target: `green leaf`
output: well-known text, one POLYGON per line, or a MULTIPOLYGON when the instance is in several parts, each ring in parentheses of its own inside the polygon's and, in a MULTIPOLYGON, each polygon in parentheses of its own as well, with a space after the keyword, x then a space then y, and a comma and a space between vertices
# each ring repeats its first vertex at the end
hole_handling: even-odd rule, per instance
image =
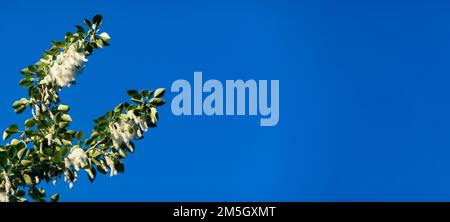
POLYGON ((38 189, 34 186, 33 186, 29 188, 28 193, 28 194, 33 200, 41 202, 42 200, 41 195, 38 189))
POLYGON ((96 139, 100 136, 99 135, 95 130, 90 136, 91 137, 87 140, 85 142, 86 145, 91 146, 95 143, 96 139))
POLYGON ((33 162, 30 160, 21 160, 20 162, 23 166, 27 166, 31 164, 33 162))
POLYGON ((85 29, 81 26, 77 25, 75 25, 76 28, 78 33, 85 33, 85 29))
POLYGON ((24 106, 28 105, 28 101, 29 102, 26 98, 22 98, 22 99, 15 101, 12 105, 13 108, 16 109, 20 107, 26 105, 24 106))
POLYGON ((138 97, 139 96, 139 92, 136 90, 128 90, 127 92, 129 96, 134 97, 138 97))
POLYGON ((62 120, 66 122, 71 122, 72 120, 70 116, 71 115, 65 114, 64 113, 61 117, 61 121, 62 120))
POLYGON ((74 35, 70 32, 67 32, 65 38, 67 39, 71 39, 73 36, 74 35))
POLYGON ((0 154, 0 167, 2 167, 2 168, 7 165, 8 161, 8 157, 6 153, 2 152, 0 154))
POLYGON ((95 42, 98 47, 101 48, 103 47, 103 41, 101 39, 97 39, 95 42))
POLYGON ((84 21, 85 25, 89 27, 90 29, 92 25, 90 21, 86 19, 84 19, 84 21))
POLYGON ((85 50, 87 55, 91 55, 93 52, 93 46, 92 48, 91 44, 87 44, 85 48, 85 50))
POLYGON ((12 142, 11 140, 10 145, 14 146, 18 145, 21 141, 16 139, 12 139, 12 142))
POLYGON ((20 149, 17 153, 17 156, 19 160, 23 158, 24 155, 27 150, 26 146, 25 148, 20 149))
POLYGON ((147 90, 142 90, 141 93, 142 96, 146 98, 149 98, 150 96, 150 92, 147 90))
POLYGON ((26 105, 22 105, 18 107, 13 110, 18 114, 22 113, 26 108, 26 105))
POLYGON ((77 139, 77 140, 81 141, 82 138, 84 134, 83 131, 79 130, 81 131, 78 131, 75 135, 75 136, 77 139))
POLYGON ((28 174, 23 174, 23 177, 26 184, 31 185, 33 184, 31 178, 28 174))
POLYGON ((54 47, 59 48, 63 48, 65 46, 65 42, 63 41, 53 41, 52 44, 54 47))
POLYGON ((19 71, 20 73, 25 75, 26 74, 31 74, 31 72, 28 72, 30 71, 26 68, 23 69, 19 71))
POLYGON ((127 156, 127 155, 124 151, 123 149, 119 149, 119 153, 122 158, 126 158, 127 156))
POLYGON ((28 77, 26 77, 24 78, 19 81, 19 85, 24 86, 22 87, 27 88, 31 86, 34 81, 34 78, 28 77))
POLYGON ((90 40, 90 43, 89 43, 94 49, 98 49, 99 47, 96 42, 96 41, 93 36, 92 36, 90 40))
POLYGON ((94 122, 99 125, 106 124, 109 122, 104 118, 106 117, 100 117, 96 119, 95 118, 94 122))
POLYGON ((12 104, 12 108, 16 109, 17 108, 24 105, 23 104, 21 101, 16 101, 12 104))
POLYGON ((46 196, 46 192, 45 189, 41 188, 38 189, 40 190, 38 190, 41 197, 45 197, 46 196))
POLYGON ((23 197, 25 194, 26 193, 22 190, 18 189, 15 194, 16 196, 23 197))
POLYGON ((97 171, 92 167, 88 169, 85 169, 85 170, 88 174, 88 178, 90 182, 93 182, 95 180, 97 173, 97 171))
MULTIPOLYGON (((123 103, 121 103, 114 108, 114 112, 122 112, 123 108, 123 103)), ((110 116, 111 118, 111 115, 110 116)))
POLYGON ((66 145, 72 145, 72 144, 71 140, 61 139, 61 141, 64 145, 68 146, 66 145))
POLYGON ((93 18, 92 21, 95 25, 96 23, 97 28, 99 24, 100 25, 102 21, 102 16, 100 14, 96 14, 93 18))
POLYGON ((68 126, 70 124, 67 122, 59 122, 58 125, 60 128, 64 128, 68 126))
POLYGON ((57 109, 58 110, 64 112, 70 111, 69 110, 69 106, 68 105, 60 104, 57 109))
POLYGON ((123 173, 125 169, 124 165, 121 161, 117 161, 119 162, 115 163, 115 167, 118 172, 123 173))
POLYGON ((58 202, 60 195, 57 193, 51 196, 51 202, 58 202))
POLYGON ((67 147, 63 147, 62 149, 61 147, 60 153, 62 156, 66 156, 68 152, 69 148, 67 147))
POLYGON ((28 67, 21 70, 20 71, 23 75, 36 74, 36 70, 34 66, 31 65, 29 66, 28 67))
POLYGON ((151 105, 158 106, 164 105, 166 102, 166 101, 160 98, 153 98, 149 101, 151 105))
POLYGON ((34 126, 35 125, 35 121, 34 118, 29 118, 31 119, 27 119, 25 122, 25 126, 26 128, 30 128, 34 126))
POLYGON ((18 132, 18 126, 16 124, 12 124, 14 125, 11 125, 4 131, 3 136, 3 140, 5 140, 12 136, 13 135, 18 132))
POLYGON ((165 92, 165 89, 163 88, 157 88, 159 89, 155 90, 154 95, 154 97, 159 98, 163 96, 164 96, 165 92))
POLYGON ((110 36, 107 34, 109 33, 103 32, 99 35, 100 37, 103 41, 108 42, 110 40, 110 36))

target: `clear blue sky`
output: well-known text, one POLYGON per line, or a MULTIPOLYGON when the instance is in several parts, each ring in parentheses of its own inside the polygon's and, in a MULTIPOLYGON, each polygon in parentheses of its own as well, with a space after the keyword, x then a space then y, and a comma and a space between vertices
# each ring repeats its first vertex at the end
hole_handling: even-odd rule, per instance
MULTIPOLYGON (((192 81, 194 71, 202 71, 204 79, 280 79, 280 123, 275 127, 259 127, 259 117, 178 117, 173 115, 168 104, 160 110, 160 125, 137 143, 137 150, 125 161, 126 172, 116 177, 99 176, 94 184, 90 184, 84 174, 71 191, 62 180, 50 191, 61 192, 63 201, 450 201, 450 16, 448 3, 435 1, 289 1, 285 0, 261 1, 132 1, 2 1, 0 5, 1 50, 0 127, 23 120, 28 114, 19 117, 9 108, 13 101, 26 95, 26 91, 16 84, 22 76, 17 71, 36 61, 52 40, 60 39, 85 17, 100 13, 104 16, 104 30, 110 34, 112 46, 92 55, 76 86, 62 92, 63 101, 72 106, 73 128, 89 131, 93 119, 127 98, 126 89, 169 87, 173 81, 180 78, 192 81)), ((175 94, 168 92, 166 96, 169 103, 175 94)))

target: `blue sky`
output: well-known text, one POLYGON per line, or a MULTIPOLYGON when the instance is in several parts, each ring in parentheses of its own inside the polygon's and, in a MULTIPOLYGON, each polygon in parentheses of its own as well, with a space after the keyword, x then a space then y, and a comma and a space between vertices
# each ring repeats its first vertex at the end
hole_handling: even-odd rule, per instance
MULTIPOLYGON (((48 186, 50 192, 61 192, 61 201, 450 201, 450 82, 448 62, 450 58, 450 6, 444 1, 244 1, 97 1, 93 0, 62 3, 58 1, 2 1, 0 5, 1 50, 0 61, 2 72, 0 127, 24 120, 28 114, 16 115, 10 108, 11 103, 27 94, 17 83, 22 76, 17 71, 36 61, 53 40, 61 39, 86 17, 101 13, 104 18, 103 30, 110 34, 112 46, 94 53, 75 86, 62 92, 63 101, 71 106, 72 128, 89 131, 95 118, 127 98, 126 89, 169 87, 176 79, 185 79, 193 83, 193 71, 202 71, 204 79, 232 80, 237 79, 280 80, 280 121, 276 127, 259 127, 259 117, 249 116, 213 117, 199 116, 179 117, 172 114, 169 104, 161 108, 159 127, 149 132, 145 139, 136 143, 138 149, 125 161, 126 173, 115 177, 101 176, 91 185, 84 174, 71 191, 61 179, 56 187, 48 186)), ((165 97, 169 102, 177 94, 168 92, 165 97)))

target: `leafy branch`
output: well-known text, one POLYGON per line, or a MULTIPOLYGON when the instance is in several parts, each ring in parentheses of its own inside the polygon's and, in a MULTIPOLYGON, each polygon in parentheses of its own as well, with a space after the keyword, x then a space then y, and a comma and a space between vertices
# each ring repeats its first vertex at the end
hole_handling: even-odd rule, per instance
POLYGON ((83 170, 87 172, 88 179, 92 182, 96 179, 97 173, 115 175, 119 172, 124 172, 124 166, 123 159, 136 148, 132 140, 142 139, 144 133, 150 128, 156 127, 158 116, 157 108, 165 103, 162 97, 165 91, 161 88, 154 90, 129 90, 128 94, 131 98, 131 102, 122 102, 104 115, 94 120, 95 124, 89 136, 85 139, 83 131, 69 129, 72 119, 69 113, 70 109, 69 105, 61 103, 59 93, 63 89, 75 84, 75 79, 83 70, 88 57, 92 55, 94 51, 110 45, 110 36, 105 32, 99 32, 102 21, 102 15, 95 15, 92 20, 84 19, 85 28, 76 24, 76 33, 67 32, 63 41, 53 41, 51 48, 46 51, 38 62, 21 70, 23 77, 18 84, 28 89, 28 98, 21 98, 13 103, 12 107, 16 113, 20 114, 29 109, 32 116, 24 122, 23 129, 16 124, 10 125, 3 133, 3 140, 8 141, 5 145, 0 145, 0 201, 27 201, 31 198, 35 201, 58 201, 60 194, 55 194, 48 198, 44 189, 38 186, 43 182, 54 183, 62 177, 72 187, 77 180, 79 171, 83 170))

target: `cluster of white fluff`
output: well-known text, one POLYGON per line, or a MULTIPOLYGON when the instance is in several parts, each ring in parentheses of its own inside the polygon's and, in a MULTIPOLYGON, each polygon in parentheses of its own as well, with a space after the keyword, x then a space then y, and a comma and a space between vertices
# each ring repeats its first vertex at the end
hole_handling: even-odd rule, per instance
MULTIPOLYGON (((118 172, 115 167, 114 162, 112 159, 112 158, 107 155, 105 156, 106 164, 110 169, 110 175, 111 177, 117 175, 118 172)), ((106 169, 105 170, 106 172, 106 169)))
POLYGON ((9 196, 13 194, 14 194, 14 192, 12 188, 12 185, 6 172, 4 170, 3 172, 4 182, 4 186, 5 192, 1 192, 0 195, 0 202, 9 202, 9 196))
MULTIPOLYGON (((113 148, 118 149, 120 148, 120 145, 124 144, 132 151, 134 150, 130 143, 130 139, 137 139, 142 137, 144 132, 146 132, 149 128, 146 120, 144 115, 136 116, 133 110, 129 110, 125 116, 121 121, 109 124, 109 129, 112 134, 113 138, 113 148)), ((156 112, 157 114, 156 108, 152 107, 151 110, 152 115, 150 115, 152 124, 155 124, 157 120, 156 117, 156 112)))
POLYGON ((127 115, 135 129, 137 138, 141 138, 142 137, 142 133, 147 131, 149 127, 148 128, 147 122, 143 115, 137 116, 134 114, 133 110, 131 110, 127 112, 127 115))
POLYGON ((0 192, 0 202, 7 202, 8 198, 7 200, 6 192, 0 192))
POLYGON ((88 164, 87 156, 83 149, 78 146, 75 146, 71 151, 67 158, 65 158, 65 164, 66 168, 69 168, 72 164, 77 172, 78 171, 82 168, 86 167, 88 164))
POLYGON ((150 108, 151 112, 152 115, 150 115, 151 119, 151 122, 154 124, 156 124, 157 120, 157 109, 154 107, 152 107, 150 108))
POLYGON ((68 87, 74 81, 76 76, 80 73, 84 67, 84 63, 88 61, 86 58, 84 53, 77 51, 83 43, 82 41, 77 41, 69 46, 67 50, 62 52, 58 55, 56 59, 50 67, 48 73, 45 77, 40 83, 45 84, 53 83, 61 87, 68 87))
POLYGON ((119 122, 112 123, 109 125, 109 129, 112 134, 113 138, 113 148, 119 149, 121 145, 125 144, 132 152, 133 148, 130 143, 130 140, 140 138, 143 136, 143 132, 146 132, 149 128, 145 118, 143 115, 138 116, 134 114, 133 110, 127 111, 126 117, 119 122))
POLYGON ((131 144, 130 145, 130 140, 134 138, 133 127, 131 124, 125 121, 121 121, 119 122, 113 123, 109 125, 109 129, 112 134, 113 138, 113 148, 118 149, 119 149, 122 144, 124 144, 133 152, 133 148, 131 144))
MULTIPOLYGON (((64 176, 64 181, 70 182, 69 183, 69 187, 72 188, 73 186, 73 182, 77 182, 77 174, 75 171, 73 180, 71 180, 69 171, 68 170, 72 165, 76 171, 78 171, 83 168, 87 166, 88 166, 88 160, 87 156, 85 152, 82 148, 77 145, 72 148, 70 153, 64 160, 65 165, 64 176)), ((53 185, 57 184, 56 183, 56 180, 52 181, 53 185)), ((93 173, 89 172, 90 176, 94 177, 90 175, 93 173)))
MULTIPOLYGON (((70 175, 68 170, 66 170, 68 169, 64 170, 64 181, 69 182, 69 188, 72 188, 73 187, 73 183, 77 181, 77 174, 75 171, 74 175, 74 179, 72 180, 70 179, 70 175)), ((56 180, 54 180, 53 183, 54 186, 56 184, 56 180)))

